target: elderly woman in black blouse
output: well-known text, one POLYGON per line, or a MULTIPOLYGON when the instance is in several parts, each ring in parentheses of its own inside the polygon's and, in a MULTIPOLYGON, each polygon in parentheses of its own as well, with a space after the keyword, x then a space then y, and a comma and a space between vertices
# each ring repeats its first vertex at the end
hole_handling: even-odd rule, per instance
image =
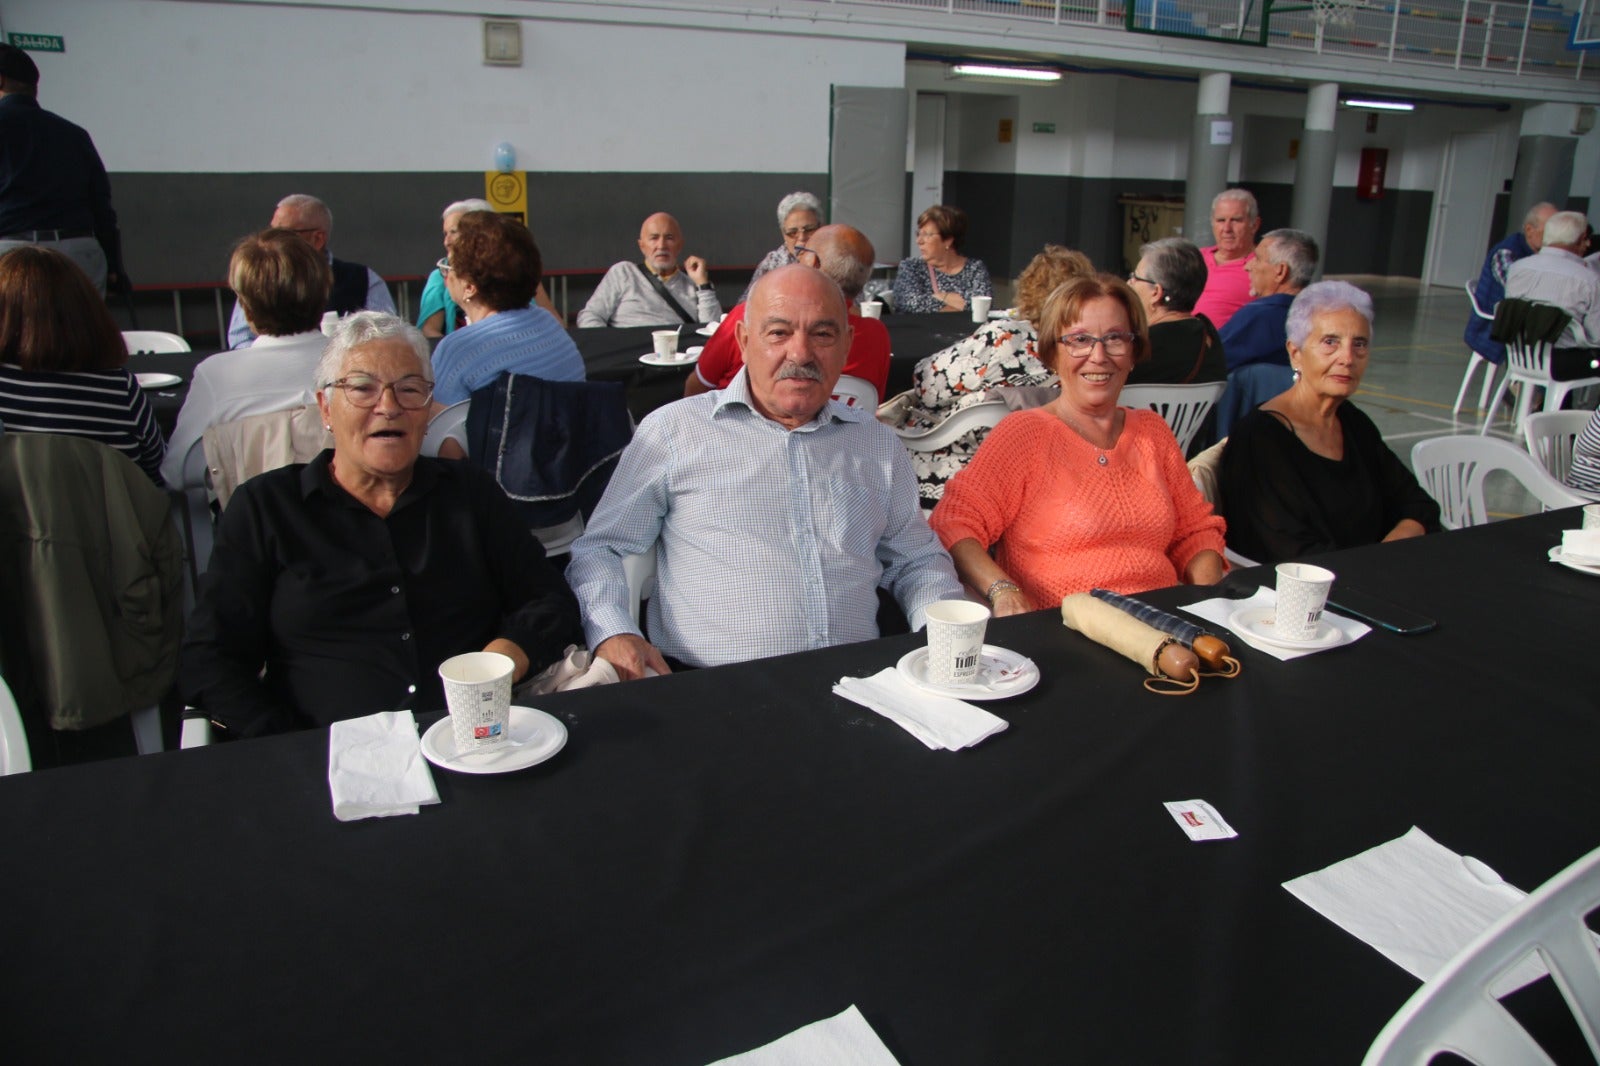
POLYGON ((468 464, 418 457, 433 394, 427 342, 417 330, 392 315, 365 311, 342 321, 316 372, 317 399, 336 443, 314 460, 265 474, 242 485, 224 512, 184 648, 179 681, 186 698, 233 737, 328 725, 336 720, 405 707, 426 710, 444 707, 437 665, 454 654, 482 649, 511 657, 517 679, 559 658, 568 644, 583 643, 575 599, 492 477, 468 464))
POLYGON ((1337 280, 1308 285, 1293 301, 1287 319, 1287 347, 1295 380, 1288 390, 1267 401, 1235 425, 1224 451, 1220 484, 1229 547, 1258 562, 1278 562, 1317 552, 1418 536, 1440 530, 1439 509, 1402 461, 1385 445, 1373 421, 1348 400, 1358 389, 1369 361, 1373 314, 1371 297, 1357 287, 1337 280))

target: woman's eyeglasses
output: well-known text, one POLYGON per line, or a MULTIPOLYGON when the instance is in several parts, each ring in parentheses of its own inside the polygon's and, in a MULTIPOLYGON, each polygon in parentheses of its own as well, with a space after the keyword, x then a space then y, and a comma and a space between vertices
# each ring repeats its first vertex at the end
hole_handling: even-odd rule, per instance
POLYGON ((1137 336, 1129 332, 1113 331, 1101 336, 1097 336, 1084 332, 1076 332, 1058 337, 1058 341, 1074 357, 1087 357, 1097 343, 1101 345, 1108 356, 1119 357, 1128 354, 1132 349, 1137 336))
POLYGON ((417 410, 428 406, 432 399, 434 388, 433 383, 420 376, 408 376, 391 383, 386 383, 365 375, 353 375, 329 383, 329 387, 342 389, 348 401, 357 408, 370 409, 376 406, 385 390, 392 390, 400 407, 407 410, 417 410))
POLYGON ((820 223, 810 225, 786 228, 782 232, 784 237, 791 240, 803 237, 808 237, 820 228, 820 223))

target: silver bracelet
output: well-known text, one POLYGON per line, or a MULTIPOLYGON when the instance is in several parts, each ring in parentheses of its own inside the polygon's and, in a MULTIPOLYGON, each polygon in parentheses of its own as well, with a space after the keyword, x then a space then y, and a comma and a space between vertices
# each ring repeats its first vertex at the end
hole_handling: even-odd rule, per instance
POLYGON ((990 585, 986 593, 987 600, 992 604, 997 593, 1007 591, 1016 591, 1020 592, 1020 587, 1012 581, 1005 578, 997 580, 990 585))

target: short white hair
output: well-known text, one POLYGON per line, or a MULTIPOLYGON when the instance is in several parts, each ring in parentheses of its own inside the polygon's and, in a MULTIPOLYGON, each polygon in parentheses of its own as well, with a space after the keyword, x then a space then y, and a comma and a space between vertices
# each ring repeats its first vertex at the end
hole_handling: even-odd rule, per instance
POLYGON ((806 191, 797 191, 789 194, 781 199, 777 208, 777 222, 782 227, 788 215, 797 209, 808 209, 818 214, 819 222, 821 215, 821 204, 816 196, 806 191))
POLYGON ((333 223, 333 213, 326 203, 315 197, 308 194, 291 194, 278 201, 277 209, 289 209, 303 216, 319 220, 319 228, 330 235, 333 223))
POLYGON ((1543 244, 1561 246, 1577 245, 1584 237, 1588 228, 1588 221, 1583 213, 1572 211, 1559 211, 1546 220, 1543 230, 1543 244))
POLYGON ((447 219, 453 215, 477 211, 484 211, 493 212, 495 207, 486 200, 479 198, 473 198, 457 201, 452 203, 444 209, 441 215, 442 220, 447 219))
POLYGON ((1298 348, 1303 347, 1312 327, 1315 318, 1323 314, 1347 309, 1356 311, 1366 320, 1369 331, 1373 328, 1374 314, 1372 298, 1366 292, 1347 282, 1336 280, 1326 280, 1305 287, 1293 300, 1286 321, 1286 337, 1298 348))
POLYGON ((1259 211, 1256 199, 1252 193, 1242 188, 1228 188, 1217 194, 1212 200, 1211 211, 1214 217, 1219 205, 1226 200, 1237 200, 1245 204, 1248 219, 1259 219, 1259 211))
POLYGON ((345 361, 354 349, 370 343, 392 339, 402 339, 410 345, 417 357, 421 375, 431 382, 433 378, 428 341, 418 329, 397 316, 385 312, 363 311, 341 318, 316 368, 314 386, 319 392, 341 378, 345 361))

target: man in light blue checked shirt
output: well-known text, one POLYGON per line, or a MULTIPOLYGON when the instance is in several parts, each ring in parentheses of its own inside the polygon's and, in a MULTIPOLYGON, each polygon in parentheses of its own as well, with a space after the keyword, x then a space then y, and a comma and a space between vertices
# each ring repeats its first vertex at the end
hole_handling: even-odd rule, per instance
POLYGON ((693 666, 710 666, 875 638, 878 586, 893 593, 914 629, 921 627, 927 603, 963 595, 950 560, 922 516, 910 460, 895 434, 866 411, 829 401, 851 346, 846 304, 837 284, 818 270, 798 264, 770 272, 757 283, 736 334, 746 365, 726 388, 664 406, 641 422, 583 536, 574 544, 567 577, 581 604, 588 644, 626 679, 669 671, 662 653, 693 666), (653 545, 658 547, 657 582, 647 613, 650 644, 631 620, 621 559, 653 545))

